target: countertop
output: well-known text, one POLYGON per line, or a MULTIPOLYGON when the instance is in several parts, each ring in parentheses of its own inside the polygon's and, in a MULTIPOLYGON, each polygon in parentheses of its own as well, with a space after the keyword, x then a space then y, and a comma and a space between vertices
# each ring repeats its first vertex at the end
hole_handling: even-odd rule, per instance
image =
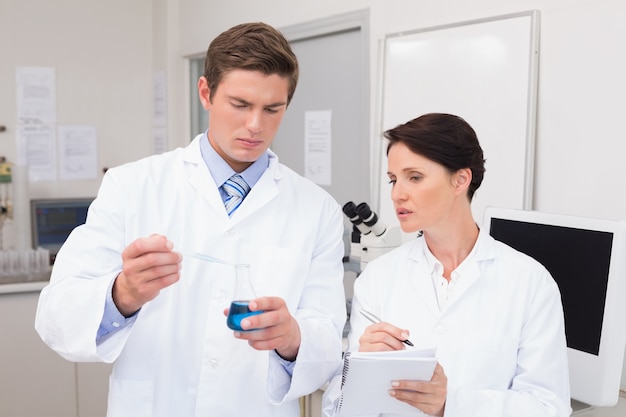
POLYGON ((50 271, 45 272, 28 274, 6 275, 0 276, 0 294, 30 292, 40 291, 42 289, 48 284, 50 276, 50 271))

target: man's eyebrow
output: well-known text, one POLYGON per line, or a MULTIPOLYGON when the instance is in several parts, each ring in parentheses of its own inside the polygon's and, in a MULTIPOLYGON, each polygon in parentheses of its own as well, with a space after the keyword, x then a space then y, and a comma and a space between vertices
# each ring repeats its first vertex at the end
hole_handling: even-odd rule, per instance
MULTIPOLYGON (((230 99, 241 103, 247 105, 253 105, 250 102, 242 98, 234 96, 229 96, 230 99)), ((287 102, 277 102, 275 103, 271 103, 267 105, 263 106, 267 108, 285 106, 287 102)))
POLYGON ((281 107, 286 105, 286 102, 275 102, 277 103, 272 103, 266 106, 267 107, 281 107))

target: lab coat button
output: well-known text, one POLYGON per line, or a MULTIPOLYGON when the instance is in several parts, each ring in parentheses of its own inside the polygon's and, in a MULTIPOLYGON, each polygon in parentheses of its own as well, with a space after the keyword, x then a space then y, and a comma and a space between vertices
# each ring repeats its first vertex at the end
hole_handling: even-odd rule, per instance
POLYGON ((435 333, 440 334, 442 334, 446 331, 445 326, 441 325, 438 325, 435 329, 435 333))
POLYGON ((230 229, 226 231, 224 235, 227 237, 231 237, 235 235, 235 233, 236 233, 234 229, 230 229))
POLYGON ((219 361, 216 359, 210 359, 209 362, 209 366, 214 369, 219 365, 219 361))
POLYGON ((217 301, 220 302, 222 302, 226 300, 226 295, 224 291, 219 291, 219 292, 215 294, 213 298, 217 301))

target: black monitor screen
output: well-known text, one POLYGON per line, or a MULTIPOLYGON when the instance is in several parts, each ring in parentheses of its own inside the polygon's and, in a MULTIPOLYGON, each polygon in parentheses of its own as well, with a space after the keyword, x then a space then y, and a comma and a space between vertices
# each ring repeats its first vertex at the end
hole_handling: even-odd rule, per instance
POLYGON ((490 234, 496 239, 532 257, 545 266, 558 284, 561 294, 564 311, 567 342, 568 347, 598 356, 603 321, 613 238, 613 234, 609 232, 589 230, 503 219, 491 218, 490 234))
POLYGON ((77 226, 86 222, 88 208, 92 200, 90 199, 51 199, 49 200, 32 200, 31 203, 33 247, 42 247, 50 250, 52 254, 56 254, 71 232, 77 226))

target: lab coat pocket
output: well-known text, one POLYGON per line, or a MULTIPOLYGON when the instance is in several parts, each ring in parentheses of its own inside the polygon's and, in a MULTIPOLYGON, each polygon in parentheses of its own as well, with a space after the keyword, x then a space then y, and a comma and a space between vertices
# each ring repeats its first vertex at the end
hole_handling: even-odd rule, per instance
POLYGON ((110 383, 110 387, 107 417, 148 417, 152 416, 154 386, 152 380, 123 380, 111 378, 110 383))

